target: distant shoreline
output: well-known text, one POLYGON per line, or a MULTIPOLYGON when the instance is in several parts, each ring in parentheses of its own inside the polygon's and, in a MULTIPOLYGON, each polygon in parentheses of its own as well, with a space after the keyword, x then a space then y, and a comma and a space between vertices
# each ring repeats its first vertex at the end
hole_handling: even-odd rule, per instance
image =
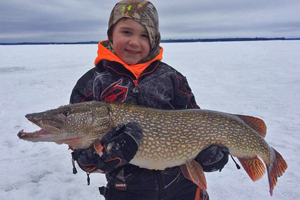
MULTIPOLYGON (((223 38, 203 39, 167 39, 161 40, 161 43, 178 43, 197 42, 230 42, 249 41, 261 41, 280 40, 300 40, 300 38, 288 38, 282 37, 274 38, 254 37, 256 38, 223 38)), ((59 45, 88 44, 98 44, 98 42, 96 41, 90 41, 86 42, 27 42, 7 43, 0 43, 0 45, 59 45)))

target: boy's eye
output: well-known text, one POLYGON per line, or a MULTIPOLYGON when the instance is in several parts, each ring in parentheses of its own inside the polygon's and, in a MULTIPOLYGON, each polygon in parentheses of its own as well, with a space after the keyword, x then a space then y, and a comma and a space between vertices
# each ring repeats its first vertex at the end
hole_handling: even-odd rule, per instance
POLYGON ((122 33, 128 35, 132 33, 129 31, 123 31, 122 33))
POLYGON ((143 34, 142 37, 146 39, 149 39, 149 36, 145 34, 143 34))

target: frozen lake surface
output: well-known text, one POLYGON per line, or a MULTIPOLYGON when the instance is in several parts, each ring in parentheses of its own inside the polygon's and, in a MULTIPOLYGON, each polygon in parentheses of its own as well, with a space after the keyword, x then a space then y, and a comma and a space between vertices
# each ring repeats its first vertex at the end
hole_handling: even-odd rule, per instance
MULTIPOLYGON (((222 172, 206 173, 208 188, 211 200, 250 200, 254 199, 273 200, 292 200, 299 199, 300 171, 299 173, 300 159, 300 61, 299 57, 300 47, 300 41, 264 41, 258 42, 187 43, 175 43, 161 44, 164 48, 164 57, 163 61, 177 69, 186 76, 201 108, 259 117, 265 121, 268 127, 266 141, 283 156, 288 164, 288 170, 279 178, 272 197, 270 197, 267 175, 257 182, 253 183, 244 170, 237 170, 231 159, 222 172)), ((29 199, 34 200, 82 200, 101 199, 97 188, 106 183, 104 175, 98 174, 91 174, 91 186, 86 186, 86 174, 77 167, 79 174, 72 175, 71 152, 66 145, 58 145, 50 143, 33 143, 19 140, 17 134, 20 130, 33 131, 38 129, 24 117, 26 113, 38 112, 68 104, 71 91, 79 77, 92 68, 96 57, 97 45, 41 45, 29 46, 0 46, 0 83, 1 87, 0 96, 0 137, 0 164, 0 199, 9 200, 29 199)))

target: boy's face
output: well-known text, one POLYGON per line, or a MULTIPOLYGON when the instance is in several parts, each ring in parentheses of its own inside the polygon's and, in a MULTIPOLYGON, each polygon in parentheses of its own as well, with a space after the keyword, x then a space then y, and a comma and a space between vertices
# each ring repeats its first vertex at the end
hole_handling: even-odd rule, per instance
POLYGON ((113 46, 116 53, 118 57, 122 59, 125 63, 129 65, 136 64, 141 60, 148 56, 150 49, 150 41, 147 30, 144 26, 137 22, 131 19, 121 19, 113 28, 112 36, 113 46))

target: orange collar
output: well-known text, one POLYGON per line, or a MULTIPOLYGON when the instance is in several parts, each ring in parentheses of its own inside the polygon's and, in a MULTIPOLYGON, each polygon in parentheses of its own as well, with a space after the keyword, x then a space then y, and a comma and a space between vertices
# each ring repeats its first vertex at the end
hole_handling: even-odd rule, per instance
POLYGON ((131 72, 134 74, 137 79, 140 75, 153 61, 158 60, 162 60, 163 49, 161 46, 160 52, 156 57, 149 61, 145 63, 142 63, 133 65, 129 65, 127 64, 116 55, 109 50, 104 46, 103 47, 102 42, 108 41, 106 40, 105 40, 98 43, 98 49, 97 53, 98 55, 94 62, 95 66, 102 60, 115 61, 121 64, 131 72))

